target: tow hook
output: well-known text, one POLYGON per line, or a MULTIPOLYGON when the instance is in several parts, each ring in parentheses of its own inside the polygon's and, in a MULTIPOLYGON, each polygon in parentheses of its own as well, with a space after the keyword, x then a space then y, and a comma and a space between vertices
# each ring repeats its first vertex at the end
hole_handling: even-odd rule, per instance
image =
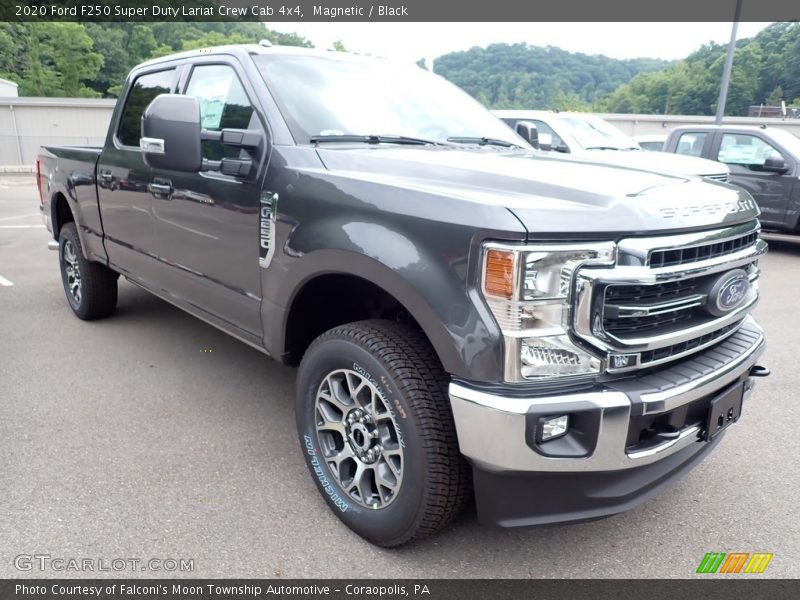
POLYGON ((758 365, 756 365, 751 368, 749 372, 749 376, 754 377, 766 377, 770 375, 771 371, 766 367, 758 365))

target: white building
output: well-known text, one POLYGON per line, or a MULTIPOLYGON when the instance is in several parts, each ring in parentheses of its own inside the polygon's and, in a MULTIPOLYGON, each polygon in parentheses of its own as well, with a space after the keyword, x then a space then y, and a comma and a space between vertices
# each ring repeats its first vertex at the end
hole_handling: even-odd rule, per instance
POLYGON ((0 78, 0 97, 18 97, 18 84, 8 80, 0 78))

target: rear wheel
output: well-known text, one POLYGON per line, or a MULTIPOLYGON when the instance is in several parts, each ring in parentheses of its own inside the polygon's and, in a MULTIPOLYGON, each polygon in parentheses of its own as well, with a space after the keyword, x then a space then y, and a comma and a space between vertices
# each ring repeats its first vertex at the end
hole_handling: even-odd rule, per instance
POLYGON ((115 311, 117 300, 117 275, 105 266, 85 259, 83 253, 75 224, 71 221, 62 227, 59 237, 59 262, 64 290, 69 304, 75 315, 84 320, 92 320, 109 316, 115 311))
POLYGON ((378 545, 392 547, 430 535, 447 524, 469 499, 469 468, 459 453, 453 420, 445 391, 447 377, 427 340, 416 330, 393 322, 376 320, 353 323, 334 328, 316 339, 302 360, 298 374, 296 413, 302 447, 311 473, 324 499, 339 518, 359 535, 378 545))

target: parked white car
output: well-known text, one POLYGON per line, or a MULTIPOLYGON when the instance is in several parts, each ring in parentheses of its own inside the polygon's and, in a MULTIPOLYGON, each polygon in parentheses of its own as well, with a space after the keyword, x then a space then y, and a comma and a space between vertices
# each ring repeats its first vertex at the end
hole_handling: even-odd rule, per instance
POLYGON ((684 176, 697 176, 727 182, 730 170, 726 165, 715 161, 688 156, 666 153, 645 152, 633 139, 597 116, 585 113, 523 110, 497 110, 493 113, 513 129, 521 122, 529 122, 535 125, 538 133, 538 145, 540 149, 588 156, 600 162, 651 171, 684 176))
POLYGON ((633 136, 633 140, 644 150, 661 152, 665 143, 667 138, 667 134, 647 134, 645 135, 641 135, 633 136))

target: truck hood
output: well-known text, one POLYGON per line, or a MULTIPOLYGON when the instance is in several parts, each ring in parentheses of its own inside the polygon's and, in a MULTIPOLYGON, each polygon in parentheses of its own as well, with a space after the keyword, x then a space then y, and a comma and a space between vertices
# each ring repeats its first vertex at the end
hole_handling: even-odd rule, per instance
POLYGON ((588 157, 570 157, 541 152, 517 152, 441 147, 382 146, 321 148, 317 151, 325 167, 335 175, 422 193, 461 199, 467 202, 506 207, 515 215, 531 236, 576 235, 582 237, 606 234, 641 234, 661 231, 698 229, 750 220, 758 215, 758 208, 750 195, 743 190, 727 184, 613 166, 592 160, 588 157))
POLYGON ((650 152, 639 150, 586 150, 587 156, 596 161, 619 166, 687 176, 720 176, 729 174, 729 168, 725 164, 697 157, 661 152, 650 152))

